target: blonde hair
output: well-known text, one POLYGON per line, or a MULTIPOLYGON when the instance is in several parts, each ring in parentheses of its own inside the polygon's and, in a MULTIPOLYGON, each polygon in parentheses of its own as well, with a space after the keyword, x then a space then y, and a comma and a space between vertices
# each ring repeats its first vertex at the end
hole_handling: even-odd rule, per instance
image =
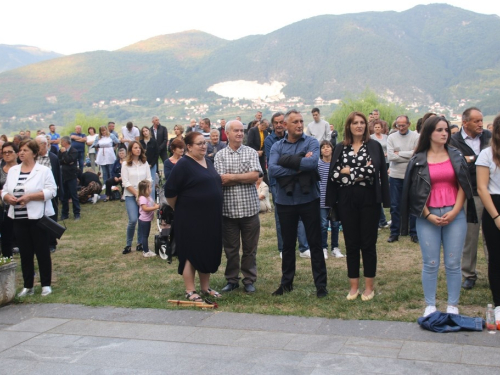
POLYGON ((151 195, 147 193, 148 188, 150 188, 151 184, 152 183, 148 180, 141 180, 138 185, 138 190, 137 201, 139 204, 139 198, 142 196, 149 198, 149 195, 151 195))

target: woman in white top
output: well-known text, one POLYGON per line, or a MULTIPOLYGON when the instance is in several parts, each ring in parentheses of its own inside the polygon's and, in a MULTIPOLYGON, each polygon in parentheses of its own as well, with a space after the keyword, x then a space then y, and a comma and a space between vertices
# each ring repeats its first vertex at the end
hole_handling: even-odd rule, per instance
POLYGON ((124 144, 126 148, 128 148, 129 142, 135 140, 135 141, 139 141, 140 133, 138 128, 134 127, 132 122, 127 122, 126 126, 122 128, 122 133, 120 138, 120 142, 124 144))
POLYGON ((110 134, 106 126, 101 126, 99 129, 99 137, 95 141, 93 146, 97 148, 97 152, 96 163, 101 167, 103 179, 105 183, 111 176, 111 172, 114 162, 116 158, 114 150, 113 145, 118 142, 114 134, 110 134))
POLYGON ((495 308, 495 318, 497 327, 500 327, 500 224, 500 115, 494 118, 491 142, 491 146, 481 151, 476 162, 477 191, 484 206, 484 210, 482 216, 482 227, 488 250, 488 274, 489 282, 495 308))
MULTIPOLYGON (((138 187, 139 181, 146 180, 152 181, 149 165, 143 148, 139 142, 135 141, 130 141, 128 148, 127 157, 123 163, 121 173, 127 212, 129 220, 127 228, 127 236, 126 245, 122 253, 126 254, 130 253, 135 229, 139 214, 139 208, 137 204, 138 187)), ((135 250, 140 251, 144 250, 142 245, 139 241, 135 250)), ((141 237, 141 227, 138 225, 138 241, 141 237)))
POLYGON ((24 287, 17 297, 23 297, 34 294, 34 257, 36 254, 42 288, 42 297, 52 293, 51 284, 51 273, 52 267, 50 254, 48 233, 36 225, 44 214, 48 216, 54 215, 54 210, 51 201, 57 194, 57 187, 51 170, 35 162, 40 148, 35 140, 28 139, 21 141, 19 149, 19 157, 21 164, 10 167, 7 179, 2 191, 2 198, 4 202, 10 205, 8 215, 14 221, 13 226, 14 232, 20 252, 24 287))
POLYGON ((95 168, 96 162, 95 164, 96 155, 96 151, 94 145, 93 147, 94 142, 97 137, 96 131, 94 127, 89 127, 88 130, 88 135, 86 138, 86 143, 88 147, 88 153, 91 165, 91 168, 93 172, 95 172, 95 168))

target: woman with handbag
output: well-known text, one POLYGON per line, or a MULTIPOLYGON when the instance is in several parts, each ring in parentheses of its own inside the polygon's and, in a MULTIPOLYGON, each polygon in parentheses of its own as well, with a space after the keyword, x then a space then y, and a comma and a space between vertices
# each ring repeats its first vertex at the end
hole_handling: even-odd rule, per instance
POLYGON ((48 234, 44 229, 38 226, 38 222, 45 215, 50 216, 55 215, 51 201, 57 194, 57 187, 51 169, 36 163, 39 147, 35 140, 28 139, 21 141, 19 149, 19 157, 21 164, 11 167, 1 195, 4 202, 10 205, 8 215, 14 222, 13 229, 19 246, 24 284, 23 290, 17 296, 22 297, 34 294, 34 254, 37 258, 42 288, 41 296, 47 296, 52 292, 51 285, 51 274, 52 268, 48 234))

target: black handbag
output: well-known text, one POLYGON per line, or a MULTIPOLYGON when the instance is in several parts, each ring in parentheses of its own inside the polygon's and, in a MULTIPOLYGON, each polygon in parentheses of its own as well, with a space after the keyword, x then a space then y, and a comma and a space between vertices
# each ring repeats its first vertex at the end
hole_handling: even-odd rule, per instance
MULTIPOLYGON (((48 216, 47 215, 43 215, 41 219, 38 220, 37 225, 37 226, 58 239, 60 239, 64 233, 66 229, 66 227, 61 225, 57 222, 52 219, 48 216)), ((45 210, 45 203, 44 205, 44 212, 45 210)))

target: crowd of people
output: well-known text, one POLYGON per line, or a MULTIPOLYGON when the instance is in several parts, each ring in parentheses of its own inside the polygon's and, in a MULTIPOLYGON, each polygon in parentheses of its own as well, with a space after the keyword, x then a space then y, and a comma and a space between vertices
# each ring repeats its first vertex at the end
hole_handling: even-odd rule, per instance
POLYGON ((151 222, 158 205, 154 202, 157 171, 161 161, 165 178, 165 197, 175 213, 174 231, 179 264, 178 273, 183 276, 187 300, 201 302, 203 294, 217 298, 240 287, 240 280, 246 293, 255 293, 257 278, 257 254, 260 232, 259 212, 274 212, 278 248, 282 265, 281 281, 272 296, 279 296, 293 291, 296 268, 296 243, 299 242, 299 257, 309 258, 317 297, 322 298, 328 295, 326 258, 344 258, 338 240, 340 226, 344 237, 349 289, 346 300, 371 301, 376 295, 377 241, 381 228, 390 227, 389 244, 398 241, 400 236, 407 236, 420 247, 422 255, 422 282, 425 304, 424 317, 436 312, 436 293, 441 247, 443 251, 448 291, 447 313, 459 314, 460 288, 472 289, 477 279, 476 265, 481 222, 483 229, 483 247, 488 263, 488 277, 494 301, 496 319, 500 321, 500 258, 495 247, 500 236, 500 116, 496 117, 489 131, 483 128, 483 116, 479 108, 472 107, 463 111, 461 128, 434 113, 424 114, 413 131, 408 116, 400 114, 391 125, 380 118, 380 112, 375 109, 366 117, 362 112, 352 112, 345 120, 342 140, 332 125, 321 119, 319 108, 311 110, 313 121, 306 125, 300 111, 276 112, 268 122, 259 111, 247 125, 239 118, 228 121, 221 119, 219 128, 213 127, 210 119, 192 120, 189 126, 175 125, 173 138, 155 115, 150 126, 139 129, 130 122, 117 134, 113 121, 96 131, 92 126, 85 135, 80 125, 68 136, 61 137, 50 124, 48 135, 40 134, 33 140, 25 133, 0 141, 3 154, 0 182, 3 200, 2 251, 4 256, 12 255, 13 235, 20 252, 24 282, 20 297, 33 294, 33 261, 36 254, 39 265, 43 296, 51 293, 51 252, 56 250, 57 240, 41 232, 36 224, 43 214, 58 219, 58 199, 63 204, 60 219, 69 219, 70 199, 75 221, 81 218, 80 203, 99 201, 101 189, 105 188, 104 202, 114 199, 124 200, 128 218, 124 255, 131 252, 137 225, 137 249, 147 258, 156 256, 148 247, 151 222), (226 255, 225 286, 218 292, 210 287, 210 274, 215 273, 221 264, 222 252, 226 255), (364 289, 360 288, 360 259, 363 263, 364 289), (185 227, 198 227, 197 236, 191 236, 185 227), (88 149, 89 169, 84 173, 86 145, 88 149), (200 280, 200 294, 195 287, 196 271, 200 280), (390 208, 390 221, 385 217, 384 208, 390 208), (30 238, 41 239, 36 245, 30 238))

